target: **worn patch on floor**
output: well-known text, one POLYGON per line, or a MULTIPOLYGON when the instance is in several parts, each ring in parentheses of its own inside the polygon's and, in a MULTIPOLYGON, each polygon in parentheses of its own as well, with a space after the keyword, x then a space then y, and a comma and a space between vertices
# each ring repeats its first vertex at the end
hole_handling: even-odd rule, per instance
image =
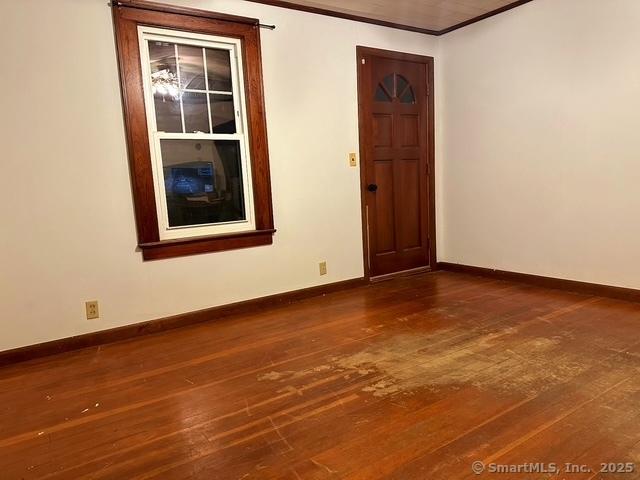
POLYGON ((356 379, 369 375, 375 378, 361 390, 380 398, 400 394, 409 395, 420 389, 438 390, 444 386, 454 387, 464 385, 472 385, 478 388, 531 395, 572 379, 589 367, 579 359, 571 358, 561 346, 563 337, 514 337, 518 333, 516 328, 506 328, 498 332, 479 336, 464 331, 452 336, 451 331, 426 333, 420 332, 399 334, 380 341, 352 354, 330 357, 321 365, 300 371, 268 372, 257 379, 286 382, 309 375, 330 371, 342 372, 345 379, 356 379), (505 342, 507 336, 514 336, 513 341, 505 342))

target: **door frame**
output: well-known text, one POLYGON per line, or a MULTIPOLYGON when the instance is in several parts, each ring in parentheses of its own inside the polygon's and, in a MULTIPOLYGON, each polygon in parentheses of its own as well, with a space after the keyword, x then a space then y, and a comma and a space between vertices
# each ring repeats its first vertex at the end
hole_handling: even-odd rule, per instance
POLYGON ((359 151, 360 157, 360 181, 363 251, 364 272, 366 280, 381 280, 405 274, 437 270, 436 239, 435 177, 435 121, 434 57, 425 56, 362 46, 356 46, 358 106, 359 151), (399 272, 372 278, 370 274, 370 262, 368 216, 366 201, 367 189, 366 177, 367 157, 364 123, 364 102, 370 100, 365 98, 363 86, 364 77, 362 60, 364 55, 368 55, 388 59, 412 62, 427 65, 427 84, 423 87, 427 89, 427 114, 428 130, 427 135, 428 141, 427 149, 428 181, 429 188, 428 201, 429 205, 425 206, 428 210, 429 222, 422 234, 427 234, 429 245, 429 267, 399 272))

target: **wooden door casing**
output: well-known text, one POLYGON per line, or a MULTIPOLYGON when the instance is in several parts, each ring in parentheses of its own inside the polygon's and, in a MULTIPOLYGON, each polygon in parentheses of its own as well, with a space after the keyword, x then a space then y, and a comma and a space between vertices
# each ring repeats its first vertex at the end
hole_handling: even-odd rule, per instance
POLYGON ((433 174, 434 135, 433 118, 433 58, 358 47, 360 136, 364 247, 366 273, 369 278, 410 270, 435 267, 435 202, 433 174), (371 191, 370 186, 376 186, 377 190, 371 191))

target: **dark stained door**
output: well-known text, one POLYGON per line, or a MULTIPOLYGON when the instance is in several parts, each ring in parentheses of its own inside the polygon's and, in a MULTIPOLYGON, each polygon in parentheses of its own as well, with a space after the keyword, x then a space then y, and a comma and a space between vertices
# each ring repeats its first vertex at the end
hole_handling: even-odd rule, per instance
POLYGON ((435 251, 431 251, 432 233, 435 229, 432 168, 433 158, 433 103, 430 95, 433 64, 431 58, 358 48, 360 130, 365 248, 369 276, 373 277, 430 266, 435 262, 435 251))

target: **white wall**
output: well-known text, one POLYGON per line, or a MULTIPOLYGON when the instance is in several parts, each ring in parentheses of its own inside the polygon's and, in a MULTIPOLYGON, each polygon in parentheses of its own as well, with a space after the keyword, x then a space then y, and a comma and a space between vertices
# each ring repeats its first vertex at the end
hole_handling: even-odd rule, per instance
POLYGON ((640 28, 640 2, 634 0, 536 0, 509 12, 445 36, 441 43, 439 98, 442 106, 440 120, 443 153, 439 164, 442 176, 440 260, 613 285, 640 288, 640 28))
POLYGON ((324 283, 359 277, 363 275, 359 183, 358 169, 348 168, 347 153, 358 149, 355 45, 362 45, 436 56, 437 38, 234 0, 193 0, 179 4, 260 18, 262 22, 277 24, 277 31, 262 31, 264 71, 275 221, 278 229, 273 246, 144 263, 135 248, 136 239, 111 17, 105 0, 23 0, 3 3, 0 21, 0 43, 5 46, 0 84, 3 112, 0 121, 2 159, 0 218, 0 350, 41 342, 324 283), (102 317, 96 321, 84 320, 84 300, 99 299, 102 317), (328 261, 329 276, 318 276, 318 261, 328 261))

